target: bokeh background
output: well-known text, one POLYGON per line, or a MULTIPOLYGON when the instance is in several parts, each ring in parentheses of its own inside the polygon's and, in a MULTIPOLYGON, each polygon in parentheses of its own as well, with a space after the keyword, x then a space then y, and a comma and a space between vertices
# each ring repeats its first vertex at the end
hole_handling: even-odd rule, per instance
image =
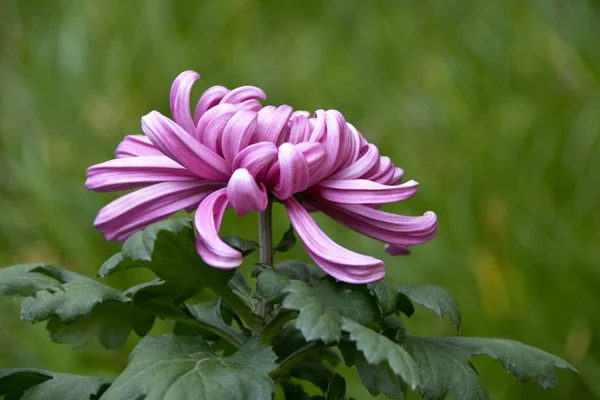
MULTIPOLYGON (((105 258, 118 251, 120 245, 106 242, 92 225, 96 212, 116 195, 87 192, 83 186, 87 166, 109 159, 123 135, 140 132, 140 117, 154 108, 168 114, 168 92, 173 79, 184 69, 195 69, 204 76, 193 92, 195 98, 211 85, 239 86, 247 83, 264 88, 272 104, 288 103, 299 109, 336 108, 421 185, 418 196, 388 209, 415 215, 431 209, 439 215, 440 233, 431 243, 415 249, 410 257, 392 258, 384 254, 382 245, 319 217, 322 228, 341 244, 386 260, 390 278, 399 282, 440 284, 456 295, 463 309, 464 335, 510 337, 563 356, 580 370, 580 376, 559 370, 560 385, 554 390, 543 390, 531 382, 521 384, 493 361, 474 360, 495 399, 600 399, 600 41, 600 3, 581 0, 497 1, 361 1, 357 0, 299 1, 251 0, 161 1, 1 0, 0 11, 0 265, 43 260, 92 276, 105 258)), ((131 337, 126 349, 106 352, 95 342, 77 350, 50 342, 44 328, 19 321, 17 300, 0 299, 0 367, 32 366, 60 371, 114 376, 125 366, 127 354, 138 338, 131 337)), ((452 334, 452 325, 421 308, 408 324, 415 333, 452 334)), ((231 213, 225 217, 225 232, 255 238, 255 216, 240 220, 231 213)), ((110 283, 123 287, 140 279, 134 274, 114 278, 110 283)), ((350 383, 355 398, 370 398, 353 377, 350 383)), ((280 209, 276 230, 281 233, 288 224, 280 209)), ((300 248, 293 255, 306 260, 300 248)))

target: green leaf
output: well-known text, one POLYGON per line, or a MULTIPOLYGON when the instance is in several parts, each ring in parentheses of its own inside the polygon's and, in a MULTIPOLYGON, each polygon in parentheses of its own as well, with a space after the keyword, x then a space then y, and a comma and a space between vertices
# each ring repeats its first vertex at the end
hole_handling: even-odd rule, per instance
POLYGON ((292 224, 284 234, 282 238, 275 248, 275 252, 286 252, 292 249, 295 245, 297 240, 294 231, 292 224))
POLYGON ((380 319, 381 313, 374 298, 370 296, 366 285, 353 285, 337 282, 331 279, 327 279, 315 283, 312 288, 329 310, 330 309, 334 310, 344 317, 350 318, 361 324, 369 326, 375 326, 376 322, 380 319))
POLYGON ((199 287, 220 288, 226 287, 227 283, 234 274, 234 270, 225 270, 211 267, 204 263, 196 251, 194 228, 192 222, 186 219, 170 219, 151 225, 142 231, 136 233, 126 240, 120 253, 116 254, 103 264, 99 271, 99 276, 104 277, 119 271, 134 268, 148 268, 164 281, 199 287))
POLYGON ((486 354, 499 360, 505 369, 522 381, 533 378, 544 388, 553 387, 557 381, 554 372, 555 367, 575 370, 571 365, 559 358, 543 351, 511 340, 478 338, 465 338, 451 337, 430 338, 407 336, 407 348, 423 372, 424 381, 419 389, 421 396, 428 400, 443 399, 451 391, 455 392, 457 400, 482 400, 490 398, 483 383, 469 361, 471 356, 486 354))
POLYGON ((331 379, 328 386, 327 391, 326 400, 345 400, 346 384, 345 379, 339 374, 335 373, 331 379))
POLYGON ((218 358, 203 339, 184 336, 165 335, 158 337, 151 336, 142 339, 132 353, 127 367, 103 395, 102 400, 161 399, 180 399, 193 398, 198 400, 227 399, 269 399, 275 388, 274 382, 267 375, 276 368, 275 355, 269 347, 257 347, 258 337, 243 345, 232 357, 218 358))
POLYGON ((252 291, 243 275, 240 271, 236 269, 234 275, 228 283, 229 287, 253 310, 255 309, 255 305, 254 300, 252 296, 252 291))
POLYGON ((398 375, 413 388, 420 384, 420 377, 419 368, 411 356, 401 347, 386 337, 348 318, 343 318, 343 330, 350 334, 350 339, 356 343, 357 349, 361 351, 369 364, 378 364, 382 362, 387 361, 393 372, 398 375))
POLYGON ((130 300, 121 292, 90 279, 69 272, 69 281, 61 285, 61 291, 37 291, 34 297, 28 297, 23 300, 21 307, 21 318, 32 323, 48 320, 47 328, 50 332, 53 340, 60 343, 68 343, 75 347, 81 346, 89 340, 92 336, 96 335, 103 346, 110 349, 122 346, 128 337, 130 330, 134 330, 140 336, 145 335, 151 327, 154 320, 153 316, 133 306, 130 300))
POLYGON ((17 369, 0 370, 0 396, 4 396, 5 400, 54 400, 58 399, 65 400, 97 400, 108 387, 111 381, 103 378, 83 376, 50 372, 36 369, 23 368, 17 369))
POLYGON ((135 305, 159 317, 172 319, 176 321, 175 332, 179 334, 194 335, 200 334, 208 340, 217 340, 220 336, 237 347, 245 341, 245 337, 225 323, 221 315, 221 299, 216 297, 206 302, 191 305, 187 304, 180 304, 179 299, 191 297, 189 295, 194 289, 187 293, 183 292, 180 294, 174 293, 182 284, 160 281, 155 281, 135 286, 127 290, 126 294, 130 297, 135 305))
POLYGON ((193 318, 200 323, 205 325, 201 327, 222 337, 227 338, 231 337, 235 340, 234 344, 238 345, 245 341, 245 337, 240 333, 236 331, 224 322, 221 313, 221 298, 215 298, 209 301, 186 306, 187 307, 193 318))
POLYGON ((234 236, 228 236, 221 239, 231 247, 239 251, 242 255, 244 257, 260 249, 259 244, 255 241, 245 239, 234 236))
MULTIPOLYGON (((295 325, 302 333, 307 341, 319 340, 325 343, 340 342, 342 331, 348 332, 352 341, 356 342, 356 347, 361 350, 369 363, 377 364, 386 361, 395 373, 399 375, 413 388, 420 383, 418 367, 415 362, 403 348, 386 337, 350 318, 341 315, 336 309, 328 307, 321 297, 305 282, 294 280, 287 280, 280 277, 279 285, 287 285, 280 290, 285 295, 281 307, 286 309, 300 311, 295 325)), ((272 279, 277 276, 278 272, 267 268, 259 277, 266 273, 272 279)), ((332 282, 333 285, 338 285, 348 291, 346 284, 332 282)), ((347 314, 352 315, 356 311, 348 311, 347 314)), ((335 290, 327 289, 328 292, 336 293, 335 290)))
POLYGON ((0 296, 31 296, 40 290, 51 291, 62 290, 61 284, 65 282, 71 278, 72 273, 50 264, 21 264, 0 269, 0 296))
POLYGON ((285 276, 291 279, 300 280, 304 281, 312 285, 318 281, 326 275, 324 271, 314 264, 308 264, 295 260, 285 260, 276 264, 275 265, 275 269, 285 276))
POLYGON ((387 315, 398 309, 405 313, 409 318, 414 312, 414 308, 410 302, 411 300, 433 311, 439 316, 447 315, 456 326, 459 331, 462 321, 458 303, 454 297, 444 289, 438 286, 432 285, 397 285, 386 282, 368 285, 374 292, 383 313, 387 315))
POLYGON ((290 279, 285 276, 273 268, 267 267, 260 274, 257 279, 256 288, 258 294, 259 294, 270 303, 279 303, 285 295, 284 290, 290 282, 290 279))
POLYGON ((313 383, 316 386, 320 388, 323 392, 327 392, 327 387, 331 379, 335 373, 333 370, 323 363, 324 362, 317 357, 318 350, 315 350, 312 354, 316 354, 313 357, 307 356, 289 371, 289 376, 295 378, 313 383))
POLYGON ((177 305, 182 303, 186 300, 198 293, 201 289, 196 286, 171 282, 166 282, 157 278, 155 280, 137 285, 130 288, 124 294, 131 299, 135 303, 145 302, 159 298, 167 298, 172 299, 173 304, 177 305))
POLYGON ((354 360, 357 370, 362 382, 373 397, 375 397, 382 392, 389 397, 395 399, 401 399, 405 398, 407 391, 407 384, 398 376, 394 373, 387 363, 370 364, 359 351, 358 352, 354 360))
POLYGON ((307 394, 302 386, 298 384, 293 383, 290 381, 283 381, 278 384, 283 388, 284 398, 287 400, 327 400, 322 396, 311 396, 307 394))
POLYGON ((99 272, 99 276, 106 276, 118 271, 133 268, 146 268, 151 270, 160 278, 166 282, 192 286, 199 289, 204 287, 208 288, 232 307, 240 318, 254 331, 258 331, 262 323, 261 318, 254 314, 252 308, 232 291, 228 283, 235 274, 235 270, 225 270, 208 266, 197 253, 195 241, 194 227, 190 220, 184 219, 170 219, 151 225, 143 231, 136 233, 125 241, 121 252, 110 258, 101 268, 99 272))
POLYGON ((290 281, 283 290, 285 297, 282 304, 283 308, 300 311, 296 323, 296 327, 300 330, 307 341, 316 340, 320 340, 327 343, 340 341, 341 333, 342 318, 339 313, 332 309, 327 308, 324 303, 313 290, 309 285, 301 281, 290 281))

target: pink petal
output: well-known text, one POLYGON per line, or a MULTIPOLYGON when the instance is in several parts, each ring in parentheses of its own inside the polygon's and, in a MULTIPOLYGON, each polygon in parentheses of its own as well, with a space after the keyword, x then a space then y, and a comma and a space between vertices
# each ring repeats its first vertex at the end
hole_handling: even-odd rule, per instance
POLYGON ((284 128, 293 110, 289 105, 283 105, 277 108, 271 106, 267 106, 261 109, 258 113, 257 124, 256 141, 265 141, 274 143, 277 145, 281 144, 280 141, 280 137, 284 128))
POLYGON ((340 205, 323 202, 314 205, 333 219, 352 229, 365 235, 397 246, 422 244, 433 238, 437 232, 437 216, 432 212, 428 212, 419 217, 413 217, 401 216, 377 210, 367 206, 359 205, 340 205))
POLYGON ((157 148, 166 155, 185 167, 203 179, 215 181, 227 181, 231 172, 230 166, 218 155, 199 142, 172 121, 156 111, 153 111, 142 118, 142 129, 157 148))
POLYGON ((357 160, 348 166, 328 178, 328 180, 356 179, 374 169, 378 167, 380 160, 380 156, 379 151, 376 146, 372 144, 367 144, 367 151, 357 160))
POLYGON ((235 106, 230 104, 219 104, 206 112, 200 119, 196 127, 195 136, 199 142, 203 144, 217 154, 221 140, 221 135, 226 124, 239 109, 235 106))
POLYGON ((115 151, 116 158, 145 156, 164 156, 152 143, 146 135, 128 135, 120 142, 115 151))
POLYGON ((292 143, 284 143, 279 147, 278 158, 278 162, 273 165, 267 175, 266 182, 269 187, 273 186, 272 191, 275 196, 282 201, 296 193, 303 191, 308 187, 310 177, 308 164, 302 153, 292 143))
POLYGON ((269 166, 273 163, 277 156, 278 152, 278 148, 272 142, 260 142, 251 145, 245 148, 238 153, 233 162, 232 167, 234 170, 241 168, 247 169, 256 180, 263 181, 257 178, 263 175, 269 166))
POLYGON ((393 256, 404 255, 409 255, 410 253, 410 249, 406 246, 398 245, 386 244, 384 248, 387 253, 393 256))
MULTIPOLYGON (((353 154, 354 150, 352 147, 355 144, 350 140, 350 136, 346 135, 347 128, 345 119, 341 113, 335 110, 328 110, 326 113, 326 119, 327 135, 324 142, 328 156, 327 161, 324 167, 326 177, 335 172, 345 165, 341 164, 345 161, 349 154, 353 154)), ((358 147, 355 152, 358 153, 358 147)))
POLYGON ((315 118, 309 119, 309 123, 314 123, 314 126, 310 136, 309 141, 314 142, 322 142, 326 135, 326 125, 325 110, 316 110, 315 113, 315 118))
POLYGON ((195 109, 194 116, 194 122, 196 126, 199 120, 204 114, 207 110, 217 105, 221 100, 229 91, 228 89, 222 86, 213 86, 205 91, 200 98, 195 109))
POLYGON ((263 185, 258 185, 250 173, 245 169, 238 169, 234 171, 227 185, 227 194, 229 201, 236 213, 240 216, 252 211, 264 211, 268 203, 268 197, 265 189, 263 185))
POLYGON ((322 168, 323 163, 327 155, 325 150, 325 146, 320 143, 316 142, 303 142, 297 144, 296 147, 302 154, 308 163, 310 180, 309 181, 309 186, 310 186, 317 182, 319 169, 322 168))
POLYGON ((163 182, 128 194, 117 199, 100 210, 94 223, 97 229, 104 234, 108 240, 122 241, 137 231, 142 229, 155 222, 165 219, 170 215, 193 204, 197 204, 205 197, 222 185, 211 182, 194 182, 163 182))
POLYGON ((393 185, 394 185, 398 184, 402 182, 402 178, 404 173, 404 170, 400 168, 396 167, 394 170, 394 173, 388 184, 393 185))
POLYGON ((308 118, 310 117, 310 112, 302 110, 298 110, 293 112, 290 118, 292 120, 299 116, 302 116, 308 118))
POLYGON ((284 201, 290 220, 296 232, 301 239, 307 251, 313 260, 325 271, 330 275, 345 282, 359 284, 376 282, 382 279, 385 274, 385 270, 383 262, 374 258, 353 252, 338 245, 320 230, 315 222, 306 210, 298 201, 292 197, 284 201))
POLYGON ((262 107, 261 103, 257 100, 255 99, 251 99, 240 103, 237 103, 236 106, 241 109, 248 110, 256 112, 258 112, 262 107))
POLYGON ((237 104, 245 102, 245 101, 259 98, 266 101, 266 95, 262 89, 252 86, 242 86, 234 89, 224 96, 220 103, 226 103, 237 104))
POLYGON ((176 79, 173 83, 170 93, 170 106, 172 115, 175 122, 189 133, 193 134, 195 130, 195 125, 190 112, 190 93, 193 85, 196 80, 200 79, 200 75, 193 71, 183 71, 176 79))
POLYGON ((374 181, 382 184, 386 184, 390 181, 393 176, 395 172, 395 167, 390 158, 386 156, 382 156, 380 159, 379 165, 377 169, 369 173, 362 176, 362 178, 374 181))
POLYGON ((168 181, 197 181, 198 177, 179 164, 164 155, 159 156, 147 156, 120 158, 101 163, 88 168, 87 173, 87 179, 85 185, 87 189, 103 192, 108 192, 133 189, 157 183, 168 181))
POLYGON ((195 223, 197 231, 196 246, 198 252, 205 263, 214 267, 226 269, 234 268, 240 265, 242 261, 242 255, 222 241, 218 235, 223 215, 228 204, 227 188, 223 188, 214 192, 205 198, 199 205, 195 215, 195 223))
POLYGON ((222 154, 227 162, 232 163, 239 152, 250 144, 256 127, 257 113, 249 110, 240 110, 230 118, 224 129, 221 141, 222 154))
POLYGON ((389 186, 363 179, 353 179, 351 180, 328 180, 322 181, 312 189, 318 196, 335 203, 358 204, 377 204, 392 203, 409 198, 415 194, 418 188, 418 182, 411 180, 401 185, 389 186))
POLYGON ((289 137, 287 141, 293 144, 298 144, 309 140, 312 129, 307 117, 303 115, 298 115, 291 121, 290 128, 290 132, 289 137))

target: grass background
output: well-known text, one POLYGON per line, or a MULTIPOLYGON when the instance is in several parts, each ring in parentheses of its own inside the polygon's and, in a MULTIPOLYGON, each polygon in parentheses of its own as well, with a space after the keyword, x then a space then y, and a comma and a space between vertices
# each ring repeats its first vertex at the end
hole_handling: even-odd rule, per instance
MULTIPOLYGON (((109 159, 123 135, 140 132, 140 117, 154 108, 167 114, 169 85, 181 70, 194 69, 204 75, 193 96, 215 83, 233 87, 251 83, 264 89, 273 104, 288 103, 299 109, 336 108, 421 185, 418 196, 388 209, 414 215, 432 209, 439 215, 440 233, 431 243, 417 248, 409 258, 386 257, 381 245, 320 217, 319 224, 341 244, 384 259, 391 278, 399 282, 440 284, 455 294, 462 306, 465 335, 509 337, 563 356, 580 370, 580 376, 561 371, 559 388, 544 391, 531 382, 521 384, 495 363, 484 359, 474 361, 495 399, 600 399, 600 244, 600 46, 600 3, 581 0, 484 1, 448 0, 403 1, 313 0, 299 2, 266 0, 147 1, 7 0, 0 1, 0 226, 0 265, 44 260, 90 276, 120 245, 106 242, 91 225, 97 211, 115 196, 88 192, 83 187, 87 166, 109 159)), ((125 366, 127 353, 137 339, 132 337, 127 348, 106 353, 95 343, 76 350, 50 342, 44 328, 18 321, 18 302, 4 298, 0 302, 0 367, 29 366, 68 372, 115 375, 125 366)), ((414 332, 452 335, 452 325, 421 308, 408 324, 414 332)), ((224 231, 254 238, 256 216, 240 219, 227 214, 224 231)), ((353 377, 350 383, 355 398, 370 398, 353 377)), ((140 278, 130 274, 110 281, 120 287, 140 278)), ((280 209, 276 229, 282 233, 288 222, 280 209)), ((294 256, 307 257, 298 249, 294 256)))

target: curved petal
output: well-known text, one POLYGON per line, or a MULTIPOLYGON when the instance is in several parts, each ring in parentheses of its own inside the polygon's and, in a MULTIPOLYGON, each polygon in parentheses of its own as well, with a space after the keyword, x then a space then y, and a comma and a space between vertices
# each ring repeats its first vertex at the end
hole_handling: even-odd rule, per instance
POLYGON ((290 126, 290 132, 289 137, 287 141, 293 144, 298 144, 309 140, 312 129, 307 117, 301 114, 295 117, 293 117, 294 112, 292 115, 292 120, 290 126))
POLYGON ((205 198, 199 205, 195 215, 195 223, 197 231, 196 244, 197 251, 205 263, 214 267, 226 269, 234 268, 240 265, 242 261, 242 254, 229 246, 221 240, 218 234, 220 227, 223 215, 228 204, 227 189, 223 188, 214 192, 205 198))
POLYGON ((267 167, 271 165, 276 158, 278 153, 277 147, 272 142, 260 142, 251 145, 241 150, 235 158, 232 165, 232 169, 237 170, 235 169, 242 168, 247 169, 255 179, 265 173, 267 167))
POLYGON ((390 158, 386 156, 381 156, 378 167, 374 170, 369 173, 362 176, 363 179, 371 180, 378 183, 385 184, 390 181, 393 176, 395 172, 395 167, 390 158))
POLYGON ((293 110, 289 105, 283 105, 277 108, 271 106, 267 106, 261 109, 258 113, 257 123, 256 140, 259 141, 265 141, 274 143, 279 146, 280 142, 280 137, 284 128, 286 125, 293 110))
POLYGON ((220 104, 208 110, 200 119, 196 127, 195 138, 200 142, 216 153, 220 142, 222 131, 228 121, 239 109, 235 106, 231 104, 220 104))
POLYGON ((315 206, 333 219, 352 229, 365 235, 390 244, 399 246, 414 245, 425 243, 434 237, 437 232, 437 216, 432 212, 428 212, 419 217, 412 217, 400 216, 371 208, 367 206, 347 205, 335 205, 322 202, 315 206))
POLYGON ((240 216, 252 211, 264 211, 268 203, 268 197, 265 189, 263 185, 258 185, 250 173, 245 169, 238 169, 234 171, 227 185, 227 194, 229 201, 236 213, 240 216))
POLYGON ((170 105, 171 111, 174 121, 189 133, 193 134, 195 130, 195 125, 190 112, 190 95, 193 84, 196 80, 200 79, 200 75, 194 71, 184 71, 176 78, 172 85, 170 93, 170 105))
POLYGON ((367 151, 357 160, 345 168, 332 175, 328 179, 332 180, 355 179, 368 173, 379 165, 380 159, 379 149, 373 144, 367 144, 367 151))
POLYGON ((315 222, 306 210, 298 201, 292 197, 283 201, 295 231, 301 239, 307 251, 313 260, 326 272, 337 279, 350 283, 372 283, 381 280, 385 274, 385 269, 382 261, 371 257, 353 252, 338 245, 320 230, 315 222))
POLYGON ((334 203, 357 204, 377 204, 392 203, 409 198, 415 194, 418 188, 418 182, 411 180, 401 185, 389 186, 363 179, 353 179, 351 180, 327 180, 319 182, 312 190, 319 196, 334 203))
POLYGON ((240 110, 230 118, 224 129, 221 142, 221 147, 224 158, 227 162, 232 163, 239 152, 250 144, 256 127, 257 113, 249 110, 240 110))
POLYGON ((87 179, 85 183, 85 188, 101 192, 109 192, 133 189, 157 183, 169 181, 195 181, 199 180, 197 176, 166 156, 163 155, 159 156, 148 156, 121 158, 116 159, 92 166, 87 171, 87 179))
POLYGON ((409 255, 411 250, 407 247, 409 246, 398 245, 386 244, 384 248, 387 253, 392 256, 405 255, 409 255))
POLYGON ((225 160, 202 144, 172 121, 156 111, 153 111, 142 118, 142 129, 150 139, 155 146, 163 153, 188 169, 203 179, 215 181, 227 181, 231 172, 231 168, 225 161, 225 160))
POLYGON ((299 116, 303 116, 307 118, 311 117, 310 116, 310 112, 303 110, 296 110, 298 111, 294 111, 291 116, 290 119, 293 119, 299 116))
POLYGON ((314 142, 322 142, 326 135, 325 112, 324 110, 316 110, 314 118, 309 119, 309 123, 314 124, 309 140, 309 141, 314 142))
POLYGON ((116 158, 147 156, 163 156, 163 153, 158 150, 152 143, 148 137, 144 135, 128 135, 120 142, 115 151, 116 158))
POLYGON ((259 98, 265 101, 267 97, 263 90, 257 87, 251 86, 242 86, 232 90, 222 98, 221 103, 225 103, 238 104, 250 100, 259 98))
POLYGON ((355 150, 351 147, 355 145, 347 133, 347 127, 346 122, 342 114, 336 110, 327 110, 325 114, 326 120, 327 134, 324 143, 329 156, 324 167, 324 176, 328 176, 333 173, 337 172, 339 168, 345 166, 342 164, 355 150))
POLYGON ((318 172, 324 162, 327 155, 325 148, 321 143, 315 142, 304 142, 296 144, 296 147, 302 154, 308 163, 310 180, 309 178, 309 186, 310 186, 317 182, 318 176, 318 172))
POLYGON ((204 114, 208 110, 213 107, 217 105, 221 100, 229 91, 226 87, 220 86, 213 86, 205 91, 201 96, 196 106, 194 114, 194 122, 196 126, 199 120, 204 114))
POLYGON ((204 198, 222 185, 211 182, 164 182, 130 193, 115 200, 100 210, 94 223, 95 227, 109 240, 122 241, 137 231, 142 229, 155 222, 165 219, 170 215, 193 204, 197 204, 204 198))
POLYGON ((388 184, 393 185, 394 185, 398 184, 402 182, 402 178, 404 173, 404 170, 400 168, 396 167, 395 166, 394 173, 388 184))
MULTIPOLYGON (((278 180, 273 190, 273 194, 281 200, 284 200, 296 193, 303 191, 308 187, 310 178, 309 171, 309 165, 301 152, 293 144, 285 143, 279 147, 278 156, 278 165, 279 175, 278 180)), ((268 176, 266 181, 269 182, 268 176)))
POLYGON ((248 110, 256 112, 258 112, 262 107, 261 103, 257 100, 255 99, 251 99, 240 103, 238 103, 235 105, 241 109, 248 110))

